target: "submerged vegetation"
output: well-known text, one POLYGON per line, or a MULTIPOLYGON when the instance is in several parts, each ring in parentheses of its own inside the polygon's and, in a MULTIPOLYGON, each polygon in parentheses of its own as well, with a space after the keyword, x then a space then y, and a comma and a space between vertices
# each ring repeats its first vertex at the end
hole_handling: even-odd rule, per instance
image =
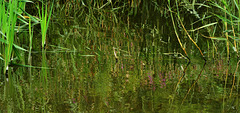
POLYGON ((0 79, 0 112, 165 112, 192 112, 196 111, 205 112, 239 112, 239 61, 239 42, 240 20, 239 0, 223 0, 219 1, 209 0, 149 0, 56 0, 52 1, 36 0, 0 0, 0 40, 1 44, 0 51, 1 74, 0 79))

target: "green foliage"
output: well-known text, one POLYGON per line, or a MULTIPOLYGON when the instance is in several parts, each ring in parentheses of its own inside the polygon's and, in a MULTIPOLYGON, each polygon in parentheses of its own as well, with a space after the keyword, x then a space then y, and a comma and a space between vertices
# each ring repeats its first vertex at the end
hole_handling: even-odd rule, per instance
POLYGON ((208 1, 192 0, 153 0, 149 1, 145 0, 78 0, 34 1, 20 0, 6 2, 2 0, 0 6, 0 39, 1 45, 0 50, 0 63, 4 65, 4 75, 8 66, 13 66, 9 68, 9 82, 0 82, 0 109, 4 109, 4 112, 114 112, 176 112, 177 109, 181 112, 189 112, 200 111, 205 112, 225 110, 227 112, 232 112, 236 111, 239 102, 236 98, 238 94, 239 75, 238 70, 239 61, 234 55, 238 54, 239 38, 239 4, 237 0, 208 1), (208 56, 207 69, 199 57, 204 55, 208 56), (30 13, 31 8, 38 7, 37 15, 30 13), (231 61, 227 62, 226 53, 233 56, 231 61), (190 59, 192 63, 186 64, 186 59, 190 59), (215 106, 224 106, 225 108, 215 108, 215 106), (29 7, 27 3, 31 3, 34 7, 29 7), (233 48, 232 52, 228 50, 229 48, 233 48), (225 99, 230 94, 231 98, 225 99), (233 102, 228 99, 235 99, 233 102), (25 56, 27 51, 28 57, 25 56), (20 59, 20 63, 16 62, 20 59))
POLYGON ((10 61, 12 57, 12 53, 13 47, 14 38, 15 28, 17 20, 17 14, 15 13, 18 9, 16 8, 18 8, 17 3, 18 5, 18 0, 14 1, 10 1, 8 4, 8 7, 6 8, 5 1, 1 1, 1 6, 0 6, 2 10, 1 11, 0 21, 1 31, 2 36, 1 39, 2 41, 6 41, 5 45, 4 46, 4 75, 6 72, 6 70, 10 61))
MULTIPOLYGON (((41 9, 39 9, 38 8, 40 20, 41 29, 42 39, 42 47, 43 49, 46 45, 46 39, 47 31, 50 20, 52 14, 53 4, 52 4, 49 13, 48 11, 48 7, 47 3, 42 3, 42 5, 41 9)), ((39 4, 38 7, 39 8, 39 4)), ((54 1, 53 2, 54 4, 54 1)))

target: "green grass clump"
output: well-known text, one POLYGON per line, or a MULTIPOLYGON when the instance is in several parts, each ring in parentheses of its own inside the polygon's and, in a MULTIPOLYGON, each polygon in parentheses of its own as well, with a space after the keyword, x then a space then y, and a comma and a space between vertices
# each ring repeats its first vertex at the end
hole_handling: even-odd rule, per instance
MULTIPOLYGON (((48 12, 48 7, 47 3, 42 3, 42 5, 41 9, 39 9, 38 8, 39 14, 40 23, 41 27, 42 41, 42 47, 43 49, 46 45, 46 39, 47 31, 51 16, 53 7, 53 3, 51 6, 50 12, 49 10, 48 12)), ((51 2, 54 3, 54 2, 55 1, 51 2)), ((39 8, 39 4, 38 7, 39 8)))
POLYGON ((1 34, 2 34, 1 37, 2 42, 5 42, 3 49, 4 51, 4 74, 5 74, 7 69, 12 56, 13 45, 15 34, 15 29, 17 20, 17 16, 16 12, 18 11, 18 0, 13 0, 15 1, 10 1, 7 5, 5 1, 1 1, 0 5, 1 9, 0 15, 1 20, 0 18, 1 34), (8 7, 5 6, 8 5, 8 7))

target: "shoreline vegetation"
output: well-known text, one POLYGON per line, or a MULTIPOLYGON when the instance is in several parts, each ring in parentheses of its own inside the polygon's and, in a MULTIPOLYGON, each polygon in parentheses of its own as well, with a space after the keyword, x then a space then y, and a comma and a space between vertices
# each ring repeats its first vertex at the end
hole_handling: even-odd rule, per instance
POLYGON ((165 112, 200 112, 239 112, 239 67, 240 13, 239 8, 240 0, 223 0, 219 1, 209 0, 204 1, 196 0, 83 0, 1 0, 0 5, 0 40, 1 44, 0 51, 1 74, 0 79, 0 112, 7 112, 165 112))

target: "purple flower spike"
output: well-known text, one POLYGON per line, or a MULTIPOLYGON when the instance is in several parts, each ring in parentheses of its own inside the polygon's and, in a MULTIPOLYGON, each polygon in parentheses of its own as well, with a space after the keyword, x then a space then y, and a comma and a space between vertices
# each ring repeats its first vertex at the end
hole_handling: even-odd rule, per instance
POLYGON ((75 98, 73 98, 72 101, 73 103, 77 103, 75 101, 75 98))
POLYGON ((151 76, 149 74, 148 78, 149 76, 149 84, 153 84, 153 80, 151 76))
POLYGON ((166 86, 166 84, 167 83, 163 82, 163 85, 166 86))
POLYGON ((154 87, 153 85, 153 91, 157 90, 156 89, 155 85, 154 87))

